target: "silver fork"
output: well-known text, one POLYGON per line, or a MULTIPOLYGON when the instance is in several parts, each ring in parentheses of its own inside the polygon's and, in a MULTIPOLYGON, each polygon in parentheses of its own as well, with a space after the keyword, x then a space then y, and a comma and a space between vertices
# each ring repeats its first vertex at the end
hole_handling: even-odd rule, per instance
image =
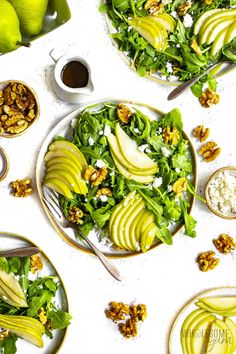
MULTIPOLYGON (((75 229, 75 225, 67 220, 63 214, 59 205, 58 194, 54 191, 48 188, 44 188, 43 199, 44 202, 57 224, 63 228, 70 228, 75 229)), ((96 255, 107 270, 116 280, 121 281, 122 279, 119 271, 107 257, 80 231, 77 228, 76 230, 79 234, 87 244, 95 255, 96 255)), ((65 233, 70 242, 77 246, 78 246, 78 243, 72 239, 65 233)))

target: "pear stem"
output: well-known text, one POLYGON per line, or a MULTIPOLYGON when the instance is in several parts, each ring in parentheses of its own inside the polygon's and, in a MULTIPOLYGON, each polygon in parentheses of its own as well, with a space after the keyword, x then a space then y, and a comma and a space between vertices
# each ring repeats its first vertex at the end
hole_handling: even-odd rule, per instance
POLYGON ((30 47, 31 45, 31 43, 29 42, 25 42, 17 41, 16 44, 22 46, 26 47, 30 47))

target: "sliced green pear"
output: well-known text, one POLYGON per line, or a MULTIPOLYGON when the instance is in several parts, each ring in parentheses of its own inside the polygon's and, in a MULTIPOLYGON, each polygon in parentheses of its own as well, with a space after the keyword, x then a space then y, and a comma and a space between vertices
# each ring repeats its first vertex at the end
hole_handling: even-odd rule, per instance
POLYGON ((135 233, 136 238, 136 242, 140 243, 141 237, 145 230, 150 224, 154 223, 155 219, 154 214, 148 210, 146 210, 143 216, 143 219, 140 219, 137 224, 136 226, 135 233))
POLYGON ((126 178, 130 180, 130 179, 140 183, 147 184, 152 183, 154 180, 154 176, 145 176, 135 175, 128 171, 116 158, 112 151, 111 150, 111 154, 115 164, 119 172, 126 178))
POLYGON ((209 306, 208 306, 199 300, 199 301, 195 303, 195 305, 202 309, 203 309, 212 313, 218 314, 222 316, 234 316, 236 315, 236 311, 235 307, 233 310, 226 311, 228 310, 217 310, 209 306))
POLYGON ((13 273, 9 273, 9 274, 4 271, 0 271, 0 297, 2 294, 2 299, 7 303, 13 306, 20 307, 28 307, 24 293, 19 283, 15 278, 15 277, 13 273))
POLYGON ((221 11, 212 14, 208 17, 207 17, 205 21, 203 22, 199 31, 199 34, 200 36, 208 29, 209 25, 213 23, 214 22, 219 21, 219 20, 229 16, 233 16, 232 17, 236 15, 236 9, 221 9, 221 11))
POLYGON ((140 245, 142 252, 146 252, 152 245, 156 235, 156 231, 157 227, 155 223, 151 223, 145 230, 141 236, 140 243, 140 245))
POLYGON ((67 185, 70 190, 78 194, 82 193, 81 192, 79 185, 76 179, 67 172, 62 170, 60 170, 54 169, 56 170, 49 171, 47 172, 46 177, 48 179, 56 179, 60 180, 67 185))
POLYGON ((173 32, 175 28, 176 24, 176 22, 174 18, 170 15, 166 13, 162 13, 160 14, 149 16, 152 20, 156 21, 162 25, 168 32, 173 32))
POLYGON ((142 200, 141 196, 137 195, 136 196, 136 197, 130 202, 128 207, 125 212, 126 213, 123 212, 119 218, 119 221, 117 225, 117 231, 118 243, 123 249, 130 250, 129 239, 129 226, 130 219, 132 223, 134 216, 136 210, 139 209, 140 205, 143 207, 144 206, 144 202, 142 200))
POLYGON ((209 31, 206 31, 204 34, 205 36, 206 32, 208 33, 208 34, 205 39, 203 43, 207 44, 208 45, 212 43, 215 39, 218 34, 223 29, 231 25, 235 20, 235 18, 233 17, 227 17, 223 19, 222 19, 214 24, 213 25, 209 31))
POLYGON ((131 226, 130 224, 130 229, 129 233, 130 243, 132 247, 132 250, 136 251, 140 251, 140 246, 138 241, 137 243, 136 234, 136 229, 138 224, 141 223, 145 223, 145 219, 144 216, 146 212, 146 210, 144 207, 136 216, 132 222, 131 226))
POLYGON ((234 21, 228 29, 225 36, 224 43, 225 45, 231 42, 231 40, 233 40, 236 36, 236 20, 234 17, 234 21))
POLYGON ((57 140, 50 144, 49 149, 50 150, 67 150, 71 152, 80 163, 81 164, 83 168, 87 166, 87 162, 84 156, 81 151, 77 148, 77 146, 70 142, 65 140, 57 140))
POLYGON ((196 354, 206 353, 206 351, 209 339, 211 326, 214 321, 217 318, 209 313, 208 316, 204 317, 193 329, 192 334, 191 332, 192 338, 190 339, 191 345, 191 353, 196 354), (198 335, 200 333, 203 335, 198 335))
POLYGON ((207 346, 206 353, 217 354, 232 354, 232 345, 233 341, 232 338, 232 334, 228 326, 222 320, 216 319, 212 324, 210 330, 212 334, 209 338, 208 344, 207 346))
POLYGON ((11 332, 39 347, 43 347, 44 343, 43 342, 42 335, 45 331, 44 326, 37 320, 33 318, 24 316, 18 316, 6 315, 0 314, 0 327, 10 331, 11 332))
POLYGON ((220 31, 213 42, 211 49, 211 55, 214 56, 221 50, 225 43, 225 38, 228 28, 224 28, 224 29, 220 31))
POLYGON ((139 150, 137 145, 125 132, 120 126, 118 123, 115 128, 116 137, 122 154, 124 158, 130 162, 134 168, 139 169, 152 169, 156 168, 156 173, 158 170, 158 168, 156 163, 152 160, 143 152, 139 150))
POLYGON ((187 352, 187 340, 191 335, 191 329, 189 328, 189 324, 200 314, 204 313, 205 311, 201 309, 197 309, 192 312, 187 316, 182 325, 180 333, 181 345, 183 353, 184 354, 189 354, 189 352, 187 352))
POLYGON ((166 49, 167 45, 167 41, 168 35, 166 30, 161 24, 159 27, 152 24, 147 23, 140 17, 141 18, 136 17, 136 18, 131 19, 128 21, 130 26, 134 28, 141 36, 155 48, 160 51, 164 51, 166 49))
POLYGON ((44 182, 43 184, 49 188, 53 189, 53 190, 69 199, 73 199, 73 195, 67 185, 61 181, 56 178, 45 178, 44 182))
POLYGON ((236 349, 236 325, 234 321, 227 317, 226 318, 225 316, 224 321, 228 327, 229 327, 232 334, 232 341, 233 339, 232 347, 233 353, 236 349))
POLYGON ((79 168, 78 164, 74 163, 74 161, 66 157, 54 157, 47 161, 47 168, 48 168, 53 165, 58 164, 63 164, 68 166, 72 168, 77 171, 80 171, 81 173, 82 167, 81 165, 79 168))
POLYGON ((56 149, 57 150, 52 150, 47 152, 44 158, 44 160, 48 165, 49 161, 50 161, 55 158, 67 158, 71 160, 77 167, 77 169, 82 170, 82 167, 80 163, 77 158, 73 155, 73 153, 68 150, 56 149))
POLYGON ((236 308, 236 296, 216 296, 214 297, 204 297, 200 299, 201 302, 212 308, 216 310, 229 311, 236 308))
POLYGON ((222 11, 222 9, 212 9, 214 10, 210 10, 205 12, 199 17, 194 26, 194 33, 196 36, 199 32, 203 24, 211 15, 216 13, 222 11))

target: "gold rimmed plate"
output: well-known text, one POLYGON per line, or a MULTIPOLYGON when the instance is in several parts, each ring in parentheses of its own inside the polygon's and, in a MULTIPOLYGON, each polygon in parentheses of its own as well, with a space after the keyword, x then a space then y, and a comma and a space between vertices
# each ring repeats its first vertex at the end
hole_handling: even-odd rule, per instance
POLYGON ((205 197, 208 208, 216 215, 222 218, 230 220, 235 220, 236 218, 236 213, 233 213, 225 214, 218 209, 217 209, 213 207, 209 191, 209 189, 211 185, 217 177, 220 174, 224 172, 229 172, 229 174, 235 177, 236 177, 236 166, 225 166, 227 167, 223 167, 217 170, 211 175, 206 184, 205 189, 205 197))
MULTIPOLYGON (((106 103, 114 103, 112 104, 124 103, 138 109, 151 119, 159 119, 164 114, 156 108, 144 104, 121 99, 114 99, 110 98, 101 100, 84 105, 80 107, 60 121, 52 130, 48 135, 43 144, 39 153, 36 166, 36 180, 39 197, 43 207, 49 219, 56 230, 62 238, 72 246, 80 250, 92 253, 86 244, 86 243, 81 240, 75 238, 73 230, 69 229, 63 230, 55 221, 49 212, 43 201, 43 180, 45 172, 45 166, 44 157, 48 149, 49 145, 56 136, 60 136, 70 138, 73 134, 72 122, 77 119, 80 113, 86 108, 90 107, 94 109, 99 109, 106 103)), ((137 255, 141 252, 133 252, 115 249, 109 245, 99 242, 98 238, 95 234, 91 235, 91 239, 101 251, 109 257, 114 257, 118 258, 137 255)), ((197 173, 195 151, 188 136, 184 132, 183 134, 184 138, 189 141, 189 152, 193 167, 192 180, 194 188, 196 187, 197 173)), ((183 226, 183 223, 177 225, 173 225, 170 231, 173 236, 178 233, 183 226)), ((194 202, 194 197, 191 197, 190 204, 190 212, 194 202)), ((153 249, 161 243, 154 243, 150 249, 153 249)))
MULTIPOLYGON (((66 335, 67 329, 61 330, 53 330, 53 339, 51 339, 45 335, 43 336, 44 346, 43 348, 39 348, 24 340, 19 338, 17 342, 17 353, 44 354, 54 354, 58 353, 64 341, 66 335)), ((63 311, 69 312, 69 308, 67 296, 65 288, 59 274, 54 266, 47 256, 43 251, 39 251, 43 262, 42 276, 52 275, 56 276, 60 283, 57 293, 55 297, 55 304, 58 304, 63 311)), ((26 238, 22 236, 5 232, 0 232, 0 244, 1 250, 7 250, 15 248, 30 246, 36 246, 33 242, 26 238)))
MULTIPOLYGON (((179 354, 183 353, 181 346, 181 329, 184 321, 190 313, 198 308, 195 304, 199 299, 205 296, 236 296, 236 286, 227 286, 223 287, 218 287, 210 289, 199 294, 189 301, 183 308, 179 313, 174 321, 173 325, 170 332, 169 339, 169 354, 179 354)), ((233 316, 232 319, 236 319, 233 316)))
POLYGON ((0 158, 1 162, 0 175, 0 181, 2 181, 7 176, 9 169, 9 161, 8 156, 5 151, 1 146, 0 148, 0 158))

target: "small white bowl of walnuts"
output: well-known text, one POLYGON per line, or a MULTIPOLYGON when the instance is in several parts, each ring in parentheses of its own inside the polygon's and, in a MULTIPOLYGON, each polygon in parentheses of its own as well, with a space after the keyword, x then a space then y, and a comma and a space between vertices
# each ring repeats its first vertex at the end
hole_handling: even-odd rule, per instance
POLYGON ((10 80, 6 81, 0 82, 0 137, 5 137, 9 138, 16 137, 26 132, 38 118, 40 112, 38 99, 36 94, 33 89, 23 82, 15 80, 10 80))

